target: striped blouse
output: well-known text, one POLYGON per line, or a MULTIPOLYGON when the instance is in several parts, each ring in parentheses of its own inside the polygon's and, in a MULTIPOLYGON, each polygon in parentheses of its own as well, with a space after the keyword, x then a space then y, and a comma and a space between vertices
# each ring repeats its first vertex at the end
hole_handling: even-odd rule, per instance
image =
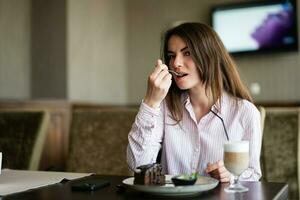
POLYGON ((162 148, 161 162, 164 172, 168 174, 175 174, 190 173, 198 171, 203 175, 208 175, 204 173, 208 163, 214 163, 223 159, 223 145, 227 140, 226 134, 224 128, 225 127, 230 141, 249 140, 249 151, 250 157, 248 169, 244 171, 240 177, 241 180, 252 181, 258 181, 261 176, 260 159, 261 140, 262 136, 261 132, 260 113, 253 104, 246 100, 235 101, 229 94, 224 93, 219 103, 220 106, 214 105, 211 110, 214 111, 208 113, 197 122, 188 93, 184 93, 181 98, 183 106, 183 119, 177 125, 172 118, 165 101, 163 101, 160 107, 156 109, 150 107, 143 103, 141 105, 130 132, 128 136, 129 143, 127 149, 127 160, 129 167, 133 170, 142 165, 156 162, 158 151, 162 148), (224 126, 222 125, 221 117, 224 122, 224 126))

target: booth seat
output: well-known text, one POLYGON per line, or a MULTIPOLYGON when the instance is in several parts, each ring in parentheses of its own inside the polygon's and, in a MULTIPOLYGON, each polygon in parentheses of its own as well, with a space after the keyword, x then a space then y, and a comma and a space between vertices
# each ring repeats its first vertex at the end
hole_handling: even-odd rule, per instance
POLYGON ((120 107, 118 108, 108 108, 89 110, 91 109, 74 110, 72 116, 72 120, 70 132, 69 149, 69 153, 67 161, 66 170, 73 172, 91 172, 100 174, 119 175, 129 175, 131 174, 126 163, 126 150, 128 141, 127 137, 138 110, 134 108, 124 108, 120 107))
POLYGON ((24 111, 0 111, 0 152, 2 152, 2 168, 35 170, 39 169, 42 152, 45 143, 46 135, 47 128, 49 120, 49 116, 46 112, 24 111))
POLYGON ((299 161, 300 156, 299 152, 300 126, 300 107, 281 107, 266 107, 261 109, 264 123, 263 130, 263 137, 261 157, 261 163, 263 176, 262 179, 264 181, 277 182, 287 182, 289 186, 289 199, 299 199, 299 175, 300 170, 299 161))
MULTIPOLYGON (((46 129, 46 139, 43 148, 41 158, 39 165, 39 170, 61 170, 65 169, 65 161, 67 156, 68 146, 68 138, 71 108, 71 103, 63 100, 0 100, 0 112, 21 113, 28 113, 39 112, 47 114, 48 122, 46 129)), ((24 126, 31 126, 30 123, 25 123, 24 126)), ((17 134, 15 139, 18 140, 17 134)), ((27 121, 27 117, 23 119, 27 121)))

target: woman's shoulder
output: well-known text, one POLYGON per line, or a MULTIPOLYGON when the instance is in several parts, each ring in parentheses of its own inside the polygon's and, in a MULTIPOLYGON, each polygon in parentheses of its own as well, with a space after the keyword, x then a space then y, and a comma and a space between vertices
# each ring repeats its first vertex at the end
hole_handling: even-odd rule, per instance
POLYGON ((231 96, 228 94, 226 95, 230 106, 229 106, 231 110, 235 110, 239 113, 240 113, 245 116, 253 115, 256 116, 260 115, 259 111, 255 105, 251 102, 245 99, 243 99, 231 96))
POLYGON ((259 112, 256 106, 251 102, 245 99, 241 99, 237 100, 239 101, 241 105, 241 109, 250 110, 251 110, 259 112))
POLYGON ((241 102, 241 109, 245 111, 246 112, 254 114, 259 115, 260 113, 257 107, 251 102, 245 99, 242 99, 241 102))

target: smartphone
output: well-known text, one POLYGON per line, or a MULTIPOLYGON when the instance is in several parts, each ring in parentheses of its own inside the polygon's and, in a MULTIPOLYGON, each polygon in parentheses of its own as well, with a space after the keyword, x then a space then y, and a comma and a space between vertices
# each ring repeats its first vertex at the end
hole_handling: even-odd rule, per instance
POLYGON ((94 191, 99 189, 110 185, 110 182, 106 180, 98 179, 93 179, 89 180, 86 180, 78 182, 71 184, 71 187, 73 191, 94 191))

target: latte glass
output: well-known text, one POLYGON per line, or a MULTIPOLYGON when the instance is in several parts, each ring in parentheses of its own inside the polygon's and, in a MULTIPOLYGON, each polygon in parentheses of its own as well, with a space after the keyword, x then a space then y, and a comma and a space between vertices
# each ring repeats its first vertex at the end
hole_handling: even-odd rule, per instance
POLYGON ((248 168, 249 164, 249 141, 236 141, 234 142, 229 142, 224 144, 224 164, 227 170, 233 174, 234 176, 234 182, 231 182, 229 186, 224 189, 226 193, 227 192, 233 193, 238 192, 245 192, 249 189, 241 185, 238 181, 240 175, 244 170, 248 168))

